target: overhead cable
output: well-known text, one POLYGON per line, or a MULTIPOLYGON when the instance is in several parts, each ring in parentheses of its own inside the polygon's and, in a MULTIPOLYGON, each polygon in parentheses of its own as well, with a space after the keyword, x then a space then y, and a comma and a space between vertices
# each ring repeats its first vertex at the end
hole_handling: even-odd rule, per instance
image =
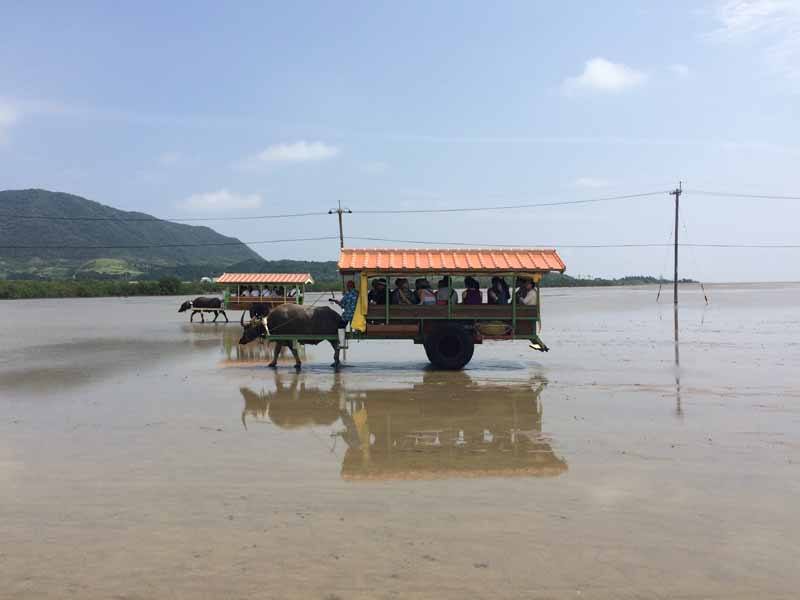
POLYGON ((220 242, 182 243, 158 244, 139 244, 117 245, 53 245, 31 246, 12 246, 0 245, 0 249, 29 250, 45 250, 56 249, 60 250, 71 249, 86 250, 101 249, 105 250, 114 249, 135 249, 168 248, 209 247, 237 246, 297 242, 332 240, 339 240, 338 236, 323 236, 317 237, 265 240, 244 242, 240 241, 220 242))
POLYGON ((35 215, 28 215, 13 213, 0 213, 0 218, 7 219, 36 220, 65 221, 90 221, 113 222, 199 222, 234 221, 243 221, 273 219, 294 218, 327 215, 326 211, 291 213, 267 215, 235 216, 229 217, 200 217, 178 218, 161 218, 149 216, 143 217, 121 217, 79 216, 35 215))
MULTIPOLYGON (((178 223, 197 222, 247 221, 273 219, 297 218, 328 215, 332 211, 314 211, 309 212, 223 217, 197 217, 175 218, 161 218, 149 216, 128 217, 42 215, 38 214, 0 213, 0 218, 7 219, 61 221, 137 222, 174 222, 178 223)), ((356 214, 392 214, 415 213, 446 213, 506 210, 554 206, 575 205, 645 197, 666 194, 666 190, 655 192, 567 201, 559 201, 499 206, 461 207, 434 209, 372 209, 347 211, 356 214)))
POLYGON ((753 194, 738 193, 732 192, 724 192, 704 190, 690 189, 688 190, 682 190, 686 193, 711 196, 751 199, 763 199, 786 200, 800 200, 800 196, 786 195, 753 194))
POLYGON ((578 200, 568 201, 559 201, 536 203, 494 206, 466 207, 444 208, 414 209, 374 209, 364 210, 354 209, 352 214, 405 214, 438 213, 474 212, 504 210, 510 210, 540 207, 574 205, 638 198, 667 194, 667 191, 656 191, 643 193, 578 200))
MULTIPOLYGON (((654 247, 674 247, 673 243, 624 243, 620 244, 537 244, 536 247, 575 248, 631 248, 654 247)), ((458 246, 474 248, 477 246, 473 243, 434 241, 410 240, 356 236, 346 236, 346 239, 351 240, 398 243, 438 246, 458 246)), ((678 243, 679 247, 740 248, 800 248, 800 244, 738 244, 716 243, 678 243)), ((477 247, 500 248, 530 248, 530 244, 521 245, 517 244, 481 244, 477 247)))

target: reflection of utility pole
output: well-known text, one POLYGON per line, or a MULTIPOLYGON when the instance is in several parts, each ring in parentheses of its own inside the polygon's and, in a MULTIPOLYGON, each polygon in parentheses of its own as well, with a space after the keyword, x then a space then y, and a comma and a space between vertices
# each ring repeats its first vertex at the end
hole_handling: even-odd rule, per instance
POLYGON ((341 205, 341 201, 338 201, 338 208, 329 210, 327 214, 337 214, 338 216, 339 231, 340 243, 340 248, 344 248, 343 223, 343 219, 342 215, 345 213, 351 214, 352 210, 345 208, 343 209, 341 205))
POLYGON ((682 411, 680 391, 680 374, 679 337, 678 310, 678 260, 679 246, 678 242, 679 226, 679 200, 682 193, 682 182, 679 182, 679 186, 669 194, 675 196, 674 262, 674 354, 675 368, 676 390, 676 414, 681 417, 682 411))

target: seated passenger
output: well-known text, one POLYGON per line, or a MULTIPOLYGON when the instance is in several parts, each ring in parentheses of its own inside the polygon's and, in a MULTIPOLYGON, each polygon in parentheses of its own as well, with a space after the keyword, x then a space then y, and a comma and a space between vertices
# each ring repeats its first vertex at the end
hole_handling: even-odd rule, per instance
POLYGON ((494 304, 501 305, 508 304, 510 297, 509 287, 508 286, 504 279, 498 276, 493 276, 491 282, 491 286, 487 292, 487 299, 489 304, 494 304))
POLYGON ((247 289, 248 288, 244 288, 240 290, 239 297, 249 297, 249 293, 247 289))
POLYGON ((261 296, 261 292, 259 288, 252 289, 251 287, 250 297, 259 297, 261 296))
POLYGON ((430 283, 424 278, 420 278, 415 281, 415 294, 417 297, 417 304, 430 305, 436 304, 436 294, 431 289, 430 283))
POLYGON ((517 303, 530 306, 535 306, 537 303, 537 293, 533 280, 526 278, 518 280, 520 281, 520 286, 517 291, 517 303))
POLYGON ((395 304, 406 305, 415 304, 415 297, 409 288, 409 284, 407 278, 398 278, 395 282, 395 288, 392 292, 390 298, 390 303, 395 304))
POLYGON ((267 298, 271 297, 272 295, 268 287, 263 288, 262 297, 267 298))
POLYGON ((455 290, 450 288, 450 276, 446 276, 439 280, 437 286, 437 290, 436 294, 437 304, 448 304, 448 298, 450 298, 453 304, 456 304, 458 300, 458 296, 455 290))
POLYGON ((465 278, 465 290, 462 294, 462 300, 463 304, 476 305, 482 304, 483 299, 479 283, 475 278, 469 276, 465 278))
POLYGON ((368 300, 370 304, 382 305, 386 305, 386 283, 385 279, 381 278, 379 279, 374 279, 371 284, 372 288, 368 294, 368 300))

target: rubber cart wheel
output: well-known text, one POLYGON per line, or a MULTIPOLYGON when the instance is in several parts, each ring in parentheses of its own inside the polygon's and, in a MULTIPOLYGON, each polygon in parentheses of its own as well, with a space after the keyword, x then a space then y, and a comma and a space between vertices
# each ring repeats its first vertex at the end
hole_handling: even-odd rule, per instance
POLYGON ((445 370, 459 370, 469 363, 474 353, 474 342, 472 336, 463 327, 453 324, 438 326, 425 341, 424 345, 429 361, 437 368, 445 370))

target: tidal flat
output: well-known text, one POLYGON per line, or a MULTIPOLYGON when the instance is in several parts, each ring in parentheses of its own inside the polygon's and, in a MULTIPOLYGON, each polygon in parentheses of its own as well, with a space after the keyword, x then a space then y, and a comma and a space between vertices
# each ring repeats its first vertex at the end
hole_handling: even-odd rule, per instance
POLYGON ((238 314, 227 324, 192 324, 177 312, 179 297, 4 301, 0 329, 0 598, 493 598, 771 598, 797 598, 800 585, 800 284, 732 284, 708 286, 710 305, 694 285, 681 288, 679 361, 676 365, 671 294, 656 302, 657 287, 542 289, 543 338, 552 350, 542 355, 521 341, 479 345, 464 372, 432 371, 421 348, 403 340, 351 343, 343 369, 333 372, 329 346, 306 347, 304 369, 297 374, 286 356, 275 371, 266 367, 268 347, 256 343, 240 348, 238 314))

